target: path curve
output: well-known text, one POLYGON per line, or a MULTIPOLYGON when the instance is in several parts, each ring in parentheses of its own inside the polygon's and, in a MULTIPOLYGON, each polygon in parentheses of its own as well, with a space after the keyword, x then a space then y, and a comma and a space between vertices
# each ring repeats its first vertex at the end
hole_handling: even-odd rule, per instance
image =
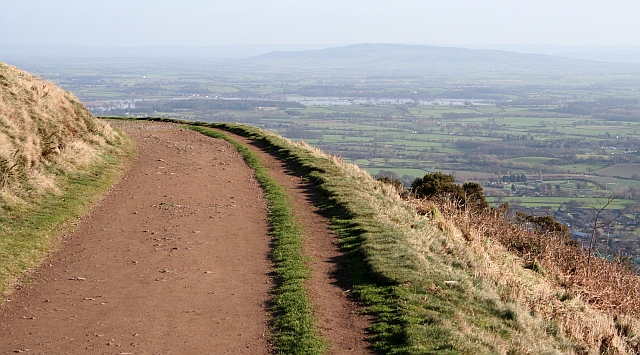
POLYGON ((231 144, 170 124, 136 122, 116 123, 134 139, 140 154, 124 177, 96 207, 78 223, 77 229, 63 240, 63 248, 37 270, 37 283, 25 285, 11 295, 3 307, 0 318, 0 354, 21 352, 34 354, 268 354, 267 338, 268 318, 266 311, 270 289, 269 242, 265 200, 253 174, 231 144))

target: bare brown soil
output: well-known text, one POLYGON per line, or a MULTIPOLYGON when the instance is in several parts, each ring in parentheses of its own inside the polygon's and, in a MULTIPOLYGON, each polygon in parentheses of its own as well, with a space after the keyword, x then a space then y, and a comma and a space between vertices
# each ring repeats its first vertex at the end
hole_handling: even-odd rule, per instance
MULTIPOLYGON (((131 169, 94 210, 79 220, 75 231, 64 237, 62 248, 34 272, 31 283, 25 283, 11 294, 0 311, 0 353, 60 354, 266 354, 270 352, 267 340, 271 265, 268 259, 270 238, 266 221, 266 205, 261 191, 250 170, 229 143, 163 123, 114 123, 126 131, 136 142, 140 154, 131 169)), ((326 222, 311 206, 309 188, 301 179, 287 174, 282 163, 257 149, 265 163, 293 197, 295 212, 302 220, 309 235, 306 251, 310 254, 313 276, 308 285, 321 325, 321 333, 332 343, 330 354, 368 354, 365 330, 369 320, 355 313, 357 307, 347 298, 347 290, 337 274, 340 253, 326 222)))

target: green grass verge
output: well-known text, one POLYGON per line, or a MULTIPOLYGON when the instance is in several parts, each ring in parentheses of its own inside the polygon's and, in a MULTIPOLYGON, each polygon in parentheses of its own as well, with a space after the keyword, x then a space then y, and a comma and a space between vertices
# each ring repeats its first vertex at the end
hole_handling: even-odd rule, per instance
POLYGON ((274 179, 269 176, 268 171, 264 166, 257 155, 247 147, 221 132, 197 126, 186 126, 189 128, 211 137, 223 139, 233 144, 244 159, 248 166, 254 170, 256 179, 261 185, 268 203, 268 221, 271 228, 271 233, 274 238, 271 256, 275 266, 274 274, 277 281, 270 310, 274 312, 272 341, 279 354, 323 354, 327 348, 327 344, 318 334, 316 330, 316 321, 313 315, 312 304, 307 295, 304 283, 310 276, 310 270, 305 263, 307 259, 302 250, 304 237, 302 225, 294 218, 288 195, 283 187, 274 179))
POLYGON ((109 152, 103 152, 96 162, 86 170, 60 177, 60 194, 48 193, 37 200, 17 205, 0 205, 0 255, 0 294, 4 294, 11 289, 13 284, 28 270, 36 266, 59 245, 60 236, 74 227, 72 221, 88 211, 107 191, 126 169, 130 159, 134 154, 134 147, 131 141, 123 136, 122 145, 118 147, 112 147, 109 152))

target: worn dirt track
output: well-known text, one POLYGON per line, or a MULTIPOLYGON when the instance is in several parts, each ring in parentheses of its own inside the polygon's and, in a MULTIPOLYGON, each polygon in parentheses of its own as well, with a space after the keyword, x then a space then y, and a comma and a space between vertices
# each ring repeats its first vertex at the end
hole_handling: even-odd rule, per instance
POLYGON ((307 239, 304 248, 304 253, 310 258, 309 264, 312 271, 312 277, 306 284, 310 299, 316 306, 315 313, 319 321, 319 330, 323 337, 331 342, 330 354, 371 354, 375 353, 369 348, 366 329, 371 323, 371 319, 360 312, 358 305, 350 300, 348 292, 350 287, 348 277, 342 269, 344 256, 335 242, 337 238, 330 229, 328 219, 321 215, 319 210, 314 205, 314 195, 312 185, 295 174, 280 160, 265 152, 260 145, 240 136, 232 135, 234 139, 253 149, 259 156, 264 165, 270 170, 271 176, 284 186, 290 198, 294 213, 304 227, 307 239))
MULTIPOLYGON (((0 311, 0 353, 62 354, 266 354, 270 352, 267 340, 269 316, 267 310, 271 290, 268 227, 266 221, 266 203, 252 172, 229 143, 166 123, 114 123, 129 133, 138 146, 139 156, 124 177, 90 213, 79 220, 76 230, 63 238, 63 247, 35 271, 33 283, 23 285, 10 295, 0 311)), ((315 304, 323 335, 332 343, 330 354, 368 354, 365 330, 368 320, 354 313, 358 309, 346 298, 344 286, 336 279, 337 261, 340 255, 326 221, 312 207, 308 188, 300 178, 289 176, 281 162, 257 149, 272 173, 293 195, 293 204, 309 235, 306 251, 310 254, 314 277, 308 284, 310 295, 315 304)))

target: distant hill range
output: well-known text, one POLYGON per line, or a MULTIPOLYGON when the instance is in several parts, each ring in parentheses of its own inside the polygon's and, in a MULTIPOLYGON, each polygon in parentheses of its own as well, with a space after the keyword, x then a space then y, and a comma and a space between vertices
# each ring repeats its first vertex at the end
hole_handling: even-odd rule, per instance
POLYGON ((562 56, 571 58, 591 60, 613 62, 633 62, 640 63, 640 52, 631 50, 617 50, 619 51, 602 52, 598 53, 586 52, 569 52, 558 54, 562 56))
POLYGON ((331 47, 330 45, 228 45, 206 46, 142 46, 120 47, 106 47, 79 45, 46 45, 24 44, 0 44, 0 59, 31 58, 63 59, 140 59, 173 60, 185 59, 206 60, 247 58, 274 51, 290 51, 316 49, 331 47))
POLYGON ((536 53, 576 59, 587 60, 610 62, 631 62, 640 63, 640 46, 628 45, 487 45, 479 46, 469 46, 468 48, 502 50, 523 53, 536 53))
POLYGON ((251 58, 247 60, 254 65, 263 67, 312 70, 329 69, 347 71, 376 72, 384 73, 388 72, 409 74, 427 72, 431 73, 490 72, 556 71, 561 72, 615 72, 640 71, 640 63, 616 63, 577 59, 541 54, 527 54, 501 50, 483 49, 473 49, 419 45, 383 44, 359 44, 325 49, 296 51, 276 51, 251 58))
POLYGON ((624 46, 497 46, 466 48, 419 45, 385 44, 361 44, 341 46, 321 45, 240 45, 218 46, 170 46, 100 47, 69 45, 0 45, 0 59, 11 58, 13 62, 23 63, 25 59, 41 59, 46 61, 83 60, 98 60, 169 61, 182 66, 185 61, 213 63, 216 67, 234 70, 243 69, 262 71, 273 70, 280 72, 302 72, 315 71, 319 74, 334 73, 338 74, 403 75, 437 74, 454 75, 463 73, 494 72, 512 74, 516 73, 533 72, 640 73, 640 47, 624 46))

